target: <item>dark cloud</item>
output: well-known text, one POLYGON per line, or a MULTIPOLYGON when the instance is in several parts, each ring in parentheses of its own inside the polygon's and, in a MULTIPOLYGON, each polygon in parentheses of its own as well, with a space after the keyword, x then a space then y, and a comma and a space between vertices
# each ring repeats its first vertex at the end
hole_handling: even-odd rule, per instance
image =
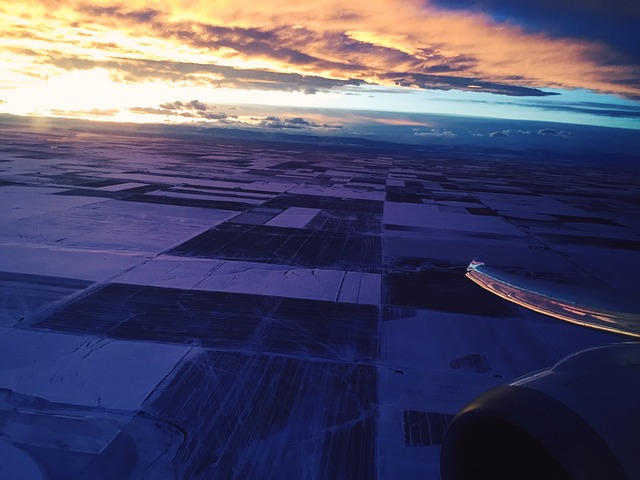
POLYGON ((100 50, 108 50, 122 53, 122 47, 119 45, 113 42, 93 42, 89 44, 88 43, 88 47, 93 48, 100 50))
POLYGON ((190 118, 201 121, 213 121, 217 125, 230 125, 238 127, 299 130, 332 130, 343 129, 342 125, 336 124, 320 123, 300 117, 281 117, 273 115, 269 115, 261 117, 251 117, 251 121, 241 121, 237 116, 229 115, 220 111, 218 106, 204 103, 197 100, 187 101, 176 101, 163 103, 157 107, 136 107, 128 108, 129 112, 144 115, 162 115, 170 118, 175 117, 190 118))
POLYGON ((208 120, 227 120, 229 117, 226 113, 217 111, 216 106, 206 104, 197 100, 187 102, 176 101, 159 104, 159 108, 145 107, 133 107, 128 109, 130 112, 140 114, 149 114, 171 116, 176 116, 188 118, 196 118, 208 120))
MULTIPOLYGON (((123 22, 133 25, 142 25, 159 38, 172 38, 178 42, 200 48, 208 48, 214 50, 225 48, 237 51, 240 56, 252 58, 262 58, 304 68, 324 71, 357 72, 367 69, 363 64, 357 64, 352 58, 342 62, 327 60, 303 51, 299 48, 313 44, 319 44, 319 51, 323 51, 323 46, 335 48, 340 43, 335 39, 303 29, 279 28, 271 29, 232 27, 189 22, 169 22, 164 19, 161 11, 152 9, 131 10, 121 4, 109 6, 83 6, 80 11, 92 18, 98 17, 102 23, 111 23, 114 27, 123 22)), ((298 89, 312 95, 322 90, 322 85, 298 89)), ((347 40, 351 43, 344 47, 355 50, 356 42, 344 36, 343 40, 347 40)), ((105 45, 106 50, 113 50, 113 46, 105 45)), ((388 55, 393 54, 394 50, 389 50, 388 55)), ((58 67, 66 67, 58 62, 58 67)), ((76 59, 76 66, 80 65, 76 59)))
POLYGON ((467 99, 461 100, 451 99, 447 101, 453 102, 482 104, 492 106, 520 106, 524 105, 548 111, 560 111, 583 114, 616 118, 640 118, 640 106, 601 102, 577 102, 573 103, 561 102, 556 101, 552 102, 535 100, 528 100, 508 101, 467 99))
POLYGON ((89 5, 80 6, 80 11, 92 17, 111 18, 118 21, 127 21, 131 23, 150 23, 160 18, 162 14, 160 11, 153 9, 128 10, 125 6, 121 5, 101 6, 89 5))
POLYGON ((640 107, 611 104, 601 104, 593 102, 583 102, 574 104, 535 104, 536 107, 544 110, 555 111, 562 111, 600 116, 619 118, 640 118, 640 107))
MULTIPOLYGON (((239 51, 246 55, 266 57, 304 67, 310 66, 327 71, 334 70, 357 74, 363 72, 372 73, 381 80, 393 81, 396 85, 445 90, 457 89, 515 96, 547 96, 556 94, 517 84, 525 81, 520 77, 508 77, 504 83, 487 81, 464 74, 478 63, 475 58, 468 56, 444 56, 434 48, 421 48, 420 59, 402 51, 357 40, 341 32, 325 32, 321 34, 302 28, 297 29, 285 28, 266 30, 251 28, 234 28, 206 25, 196 29, 193 25, 183 25, 180 31, 180 38, 198 47, 218 48, 225 47, 239 51), (294 44, 298 48, 312 46, 315 51, 329 51, 345 61, 327 61, 295 49, 294 44), (403 73, 388 71, 401 68, 403 73), (443 73, 455 73, 459 75, 440 75, 443 73)), ((309 94, 316 93, 317 88, 311 86, 304 91, 309 94)))
MULTIPOLYGON (((415 55, 400 50, 359 40, 341 31, 315 31, 302 27, 283 26, 271 28, 240 27, 191 22, 166 22, 160 11, 151 9, 129 10, 122 4, 107 7, 85 7, 85 13, 104 18, 145 24, 156 35, 196 47, 215 50, 226 49, 244 58, 261 58, 308 70, 334 72, 354 78, 366 74, 368 78, 378 78, 382 83, 391 81, 399 86, 446 90, 455 89, 515 96, 545 96, 554 94, 526 85, 526 80, 516 75, 499 81, 489 81, 469 74, 478 64, 479 60, 467 55, 445 56, 437 46, 421 47, 415 55)), ((333 78, 261 71, 249 70, 245 75, 230 67, 173 63, 178 67, 174 74, 163 70, 161 77, 170 80, 181 73, 189 75, 187 80, 198 81, 198 73, 218 73, 225 78, 215 86, 235 88, 249 88, 297 91, 312 94, 330 88, 365 83, 354 80, 337 80, 333 78)), ((137 71, 125 71, 123 78, 130 81, 148 75, 144 65, 137 71)), ((360 15, 350 11, 344 11, 335 15, 360 15)))
MULTIPOLYGON (((415 57, 403 51, 354 39, 342 32, 327 32, 320 35, 310 32, 307 36, 309 43, 317 46, 324 51, 330 51, 336 53, 346 60, 340 64, 342 68, 348 67, 363 70, 376 67, 371 63, 382 64, 387 68, 395 69, 401 67, 413 70, 419 70, 432 63, 441 62, 444 57, 437 55, 424 55, 425 59, 419 60, 415 57)), ((455 59, 450 59, 451 63, 455 63, 455 59)))
POLYGON ((163 35, 172 37, 200 48, 218 49, 223 47, 235 50, 246 56, 266 58, 302 67, 310 67, 326 71, 355 72, 369 72, 377 70, 375 65, 384 66, 384 69, 406 68, 420 72, 445 72, 464 71, 476 61, 472 58, 460 56, 446 57, 431 49, 422 49, 419 59, 403 51, 354 39, 343 32, 317 32, 302 28, 279 27, 271 30, 254 28, 228 27, 216 25, 196 24, 183 23, 176 27, 166 25, 162 27, 163 35), (332 52, 333 61, 316 55, 312 55, 302 50, 311 50, 315 52, 332 52))
POLYGON ((590 0, 586 1, 568 0, 547 0, 525 1, 501 0, 435 0, 436 4, 445 9, 460 9, 477 11, 490 15, 499 20, 513 22, 530 31, 540 32, 559 37, 570 37, 598 41, 606 44, 625 57, 630 58, 636 65, 640 62, 640 3, 636 0, 590 0))
POLYGON ((208 109, 207 105, 206 105, 202 103, 197 100, 192 100, 194 101, 189 102, 188 106, 196 110, 201 111, 205 111, 208 109))
MULTIPOLYGON (((334 124, 321 124, 306 120, 301 117, 297 117, 281 119, 276 116, 268 116, 261 120, 259 124, 262 127, 277 129, 339 129, 343 126, 334 124)), ((260 119, 254 118, 255 121, 260 119)))
MULTIPOLYGON (((471 91, 521 97, 543 97, 557 94, 539 89, 524 77, 517 75, 495 78, 489 73, 483 73, 482 52, 471 55, 453 55, 442 52, 455 50, 428 40, 414 52, 359 40, 354 35, 328 28, 316 32, 303 26, 245 27, 210 24, 198 21, 170 21, 162 10, 151 8, 130 8, 124 2, 103 6, 83 6, 80 10, 89 19, 97 19, 104 25, 111 28, 124 24, 147 35, 199 49, 206 49, 240 59, 259 59, 279 65, 288 65, 291 70, 306 72, 331 72, 323 75, 306 75, 254 69, 241 69, 219 65, 132 58, 142 53, 129 51, 121 56, 100 60, 84 56, 64 56, 58 53, 29 51, 23 54, 38 57, 39 63, 49 63, 66 70, 76 69, 105 68, 111 70, 114 79, 125 82, 152 80, 178 81, 221 88, 297 91, 310 95, 336 88, 367 84, 357 78, 366 78, 375 83, 425 89, 471 91)), ((541 0, 537 2, 515 2, 504 0, 453 0, 449 3, 438 0, 444 8, 468 8, 494 13, 509 8, 518 12, 543 12, 555 5, 562 11, 569 8, 569 0, 541 0), (508 7, 513 3, 530 5, 526 7, 508 7)), ((640 82, 640 69, 637 75, 632 70, 625 70, 625 78, 610 79, 611 83, 636 87, 640 82)), ((604 9, 604 2, 597 0, 584 1, 591 7, 577 6, 578 12, 599 12, 604 9)), ((114 43, 93 43, 85 45, 113 53, 122 47, 114 43)), ((334 15, 343 22, 350 18, 360 18, 362 14, 349 10, 339 10, 334 15)), ((617 63, 616 57, 598 59, 598 63, 617 63)), ((627 2, 619 0, 630 11, 633 16, 637 9, 627 2)))
POLYGON ((554 92, 546 92, 542 90, 534 88, 485 81, 475 78, 469 78, 453 76, 414 74, 389 73, 383 77, 393 80, 398 86, 413 87, 428 89, 449 90, 453 89, 497 94, 511 96, 552 96, 558 94, 554 92))
POLYGON ((95 68, 103 68, 111 71, 121 81, 135 83, 147 80, 161 80, 177 82, 186 81, 221 88, 238 88, 264 90, 299 91, 309 94, 330 90, 337 87, 348 86, 357 86, 366 83, 357 79, 339 80, 315 76, 307 76, 294 73, 273 72, 264 70, 238 69, 226 66, 167 61, 120 58, 109 60, 98 60, 82 57, 58 56, 53 55, 48 57, 42 57, 41 62, 48 63, 65 70, 87 70, 95 68))
POLYGON ((34 50, 26 48, 20 47, 6 47, 6 46, 2 49, 8 52, 11 52, 18 55, 27 56, 31 56, 35 57, 39 55, 40 55, 40 53, 34 50))
MULTIPOLYGON (((13 29, 2 32, 3 38, 16 38, 23 39, 42 40, 46 40, 46 37, 43 37, 38 31, 34 31, 33 27, 29 30, 24 30, 28 27, 22 26, 15 26, 13 29)), ((5 48, 10 48, 8 47, 2 47, 5 48)))
POLYGON ((310 67, 323 70, 356 71, 362 69, 363 65, 356 65, 352 63, 331 61, 301 51, 299 47, 317 42, 319 37, 308 30, 302 29, 281 28, 270 30, 255 28, 229 27, 217 25, 185 23, 179 24, 166 24, 158 27, 157 33, 166 37, 172 37, 181 42, 187 43, 195 47, 215 49, 225 48, 237 51, 242 55, 254 58, 264 58, 302 67, 310 67))
POLYGON ((160 104, 160 108, 164 110, 179 110, 184 108, 184 104, 180 101, 177 101, 173 102, 160 104))

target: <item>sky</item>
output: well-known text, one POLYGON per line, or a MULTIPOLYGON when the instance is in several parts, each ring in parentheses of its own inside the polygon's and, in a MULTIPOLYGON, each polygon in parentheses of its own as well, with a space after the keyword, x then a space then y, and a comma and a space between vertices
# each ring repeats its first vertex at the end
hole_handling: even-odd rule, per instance
POLYGON ((354 114, 293 114, 285 108, 405 113, 405 117, 372 114, 367 121, 411 126, 410 114, 444 114, 617 127, 640 130, 640 3, 636 0, 542 0, 516 3, 510 0, 266 0, 191 0, 118 2, 98 0, 2 0, 0 10, 0 113, 120 121, 262 126, 267 128, 308 127, 334 131, 354 114), (231 105, 274 106, 273 112, 243 107, 235 113, 231 105))

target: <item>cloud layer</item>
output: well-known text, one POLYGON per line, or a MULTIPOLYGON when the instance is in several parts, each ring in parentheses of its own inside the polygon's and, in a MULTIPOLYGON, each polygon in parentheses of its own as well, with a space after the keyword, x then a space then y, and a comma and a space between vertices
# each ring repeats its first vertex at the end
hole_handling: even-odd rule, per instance
MULTIPOLYGON (((342 129, 342 125, 334 121, 318 121, 308 116, 279 115, 267 114, 261 115, 257 112, 239 112, 235 114, 228 113, 219 106, 202 102, 196 99, 191 101, 176 101, 163 103, 156 107, 131 107, 127 110, 133 114, 144 115, 152 115, 160 117, 164 121, 177 122, 181 123, 185 120, 197 123, 199 122, 221 126, 225 126, 279 130, 334 131, 342 129)), ((66 116, 75 116, 73 112, 66 112, 66 116)))
POLYGON ((594 38, 580 39, 512 23, 500 23, 478 8, 453 10, 420 0, 354 0, 347 5, 337 0, 292 1, 276 0, 257 2, 248 0, 171 2, 133 0, 119 5, 101 0, 26 0, 20 3, 0 7, 3 36, 0 46, 6 51, 0 58, 16 76, 5 79, 5 89, 24 81, 24 77, 45 78, 76 70, 105 69, 114 81, 125 83, 159 81, 177 84, 253 90, 295 91, 309 94, 336 89, 353 88, 369 84, 424 89, 475 91, 514 96, 546 96, 549 88, 582 88, 640 99, 640 66, 615 42, 594 38))

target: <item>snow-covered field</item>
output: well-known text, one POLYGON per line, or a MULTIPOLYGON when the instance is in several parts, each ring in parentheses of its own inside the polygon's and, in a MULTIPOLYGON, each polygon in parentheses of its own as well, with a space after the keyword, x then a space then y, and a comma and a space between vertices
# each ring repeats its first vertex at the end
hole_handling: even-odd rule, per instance
POLYGON ((466 266, 475 256, 510 272, 631 295, 638 290, 634 275, 640 265, 640 213, 638 177, 613 170, 535 163, 500 157, 454 159, 447 156, 302 145, 229 141, 143 135, 132 131, 105 134, 58 129, 41 131, 2 125, 0 148, 0 478, 90 479, 267 478, 438 479, 441 434, 452 415, 481 392, 524 373, 550 365, 577 349, 623 339, 549 319, 494 298, 464 277, 466 266))

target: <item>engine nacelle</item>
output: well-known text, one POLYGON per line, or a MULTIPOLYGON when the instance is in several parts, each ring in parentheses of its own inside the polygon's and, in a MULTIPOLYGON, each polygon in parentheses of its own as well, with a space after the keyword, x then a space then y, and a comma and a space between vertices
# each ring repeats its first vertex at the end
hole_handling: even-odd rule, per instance
POLYGON ((533 373, 484 394, 465 407, 452 422, 445 437, 441 454, 441 480, 463 480, 478 479, 595 480, 640 479, 640 343, 623 343, 589 349, 570 356, 549 369, 533 373))

